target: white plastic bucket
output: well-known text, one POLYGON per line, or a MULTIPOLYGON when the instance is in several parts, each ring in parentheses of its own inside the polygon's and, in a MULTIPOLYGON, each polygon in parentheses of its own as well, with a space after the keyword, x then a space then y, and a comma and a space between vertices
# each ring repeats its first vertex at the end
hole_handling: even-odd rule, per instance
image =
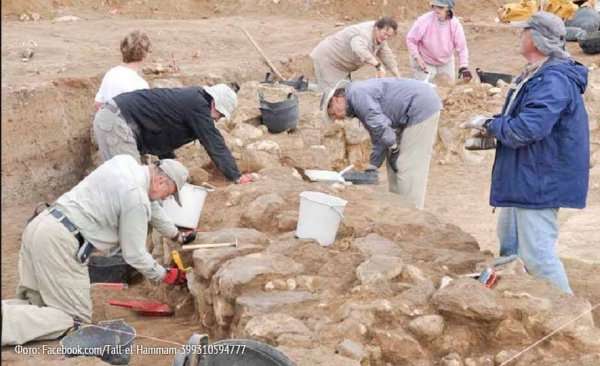
POLYGON ((305 191, 300 194, 300 201, 299 216, 296 233, 297 238, 313 239, 323 246, 328 246, 334 243, 340 221, 344 218, 343 212, 347 202, 341 198, 314 191, 305 191))
POLYGON ((196 229, 200 218, 206 196, 210 192, 215 189, 188 184, 185 184, 180 191, 180 200, 183 206, 184 207, 180 207, 172 196, 163 201, 162 207, 166 213, 171 219, 176 226, 192 229, 196 229))

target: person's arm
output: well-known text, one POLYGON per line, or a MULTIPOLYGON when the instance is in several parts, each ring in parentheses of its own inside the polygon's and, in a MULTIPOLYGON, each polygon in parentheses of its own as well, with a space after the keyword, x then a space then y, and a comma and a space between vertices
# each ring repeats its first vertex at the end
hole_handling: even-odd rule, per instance
POLYGON ((209 110, 201 110, 208 108, 205 106, 200 106, 191 109, 187 118, 187 122, 200 142, 204 147, 217 168, 222 171, 227 179, 231 181, 237 181, 241 176, 234 158, 226 145, 223 137, 217 128, 213 120, 210 116, 209 110))
POLYGON ((420 60, 421 58, 419 51, 419 45, 423 37, 421 30, 421 18, 418 18, 412 26, 407 34, 406 39, 406 44, 410 54, 414 59, 420 60))
POLYGON ((156 200, 151 203, 151 218, 150 222, 151 226, 164 236, 171 239, 175 238, 179 234, 179 230, 173 223, 164 210, 156 200))
POLYGON ((453 40, 455 51, 458 56, 460 67, 468 67, 469 63, 469 58, 467 44, 466 39, 462 25, 457 20, 456 23, 457 26, 454 35, 453 40))
POLYGON ((394 76, 399 77, 401 76, 398 67, 395 55, 394 55, 386 41, 379 50, 378 55, 381 61, 386 68, 386 69, 390 71, 394 76))
POLYGON ((370 157, 370 163, 375 166, 380 167, 385 159, 387 150, 391 147, 396 144, 396 132, 391 126, 392 122, 383 112, 380 104, 372 95, 359 91, 355 91, 359 97, 359 102, 352 105, 356 114, 366 127, 370 135, 372 144, 372 149, 370 157))
POLYGON ((528 97, 521 102, 525 105, 515 117, 508 116, 493 118, 485 127, 488 132, 504 145, 516 149, 543 139, 548 136, 566 108, 574 100, 570 95, 570 88, 566 85, 570 82, 565 75, 555 72, 543 76, 548 82, 537 84, 527 91, 528 97))
POLYGON ((358 35, 351 38, 350 45, 353 52, 358 56, 361 61, 373 66, 376 66, 379 62, 375 56, 369 51, 368 46, 368 41, 362 36, 358 35))
POLYGON ((143 205, 137 205, 132 208, 127 209, 121 212, 119 220, 119 239, 124 260, 130 265, 135 268, 147 278, 151 280, 158 281, 162 280, 166 273, 166 271, 151 255, 146 249, 146 243, 148 219, 150 214, 143 205))

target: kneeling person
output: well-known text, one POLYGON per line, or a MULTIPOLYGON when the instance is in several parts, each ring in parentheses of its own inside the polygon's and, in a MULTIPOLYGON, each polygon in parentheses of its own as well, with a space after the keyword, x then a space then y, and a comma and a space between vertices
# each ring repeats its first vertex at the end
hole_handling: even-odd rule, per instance
POLYGON ((142 166, 131 156, 119 155, 104 163, 68 192, 59 197, 53 205, 29 222, 23 234, 19 262, 19 283, 17 289, 17 300, 2 300, 2 345, 21 344, 34 340, 53 339, 60 337, 77 322, 92 322, 92 305, 87 260, 93 249, 107 251, 111 254, 121 251, 125 261, 149 279, 170 284, 184 284, 186 273, 175 268, 165 269, 146 251, 146 237, 151 215, 151 202, 163 200, 172 195, 179 204, 179 192, 189 176, 188 170, 179 162, 169 159, 161 160, 150 166, 142 166))

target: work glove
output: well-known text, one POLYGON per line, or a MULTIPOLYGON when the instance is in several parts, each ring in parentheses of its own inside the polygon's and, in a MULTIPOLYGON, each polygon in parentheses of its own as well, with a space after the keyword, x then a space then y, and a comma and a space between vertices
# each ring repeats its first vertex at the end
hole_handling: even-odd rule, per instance
POLYGON ((387 158, 389 164, 393 171, 396 173, 398 172, 397 161, 397 160, 399 156, 399 148, 397 144, 394 145, 388 149, 387 158))
POLYGON ((195 240, 196 236, 196 230, 190 230, 185 232, 179 231, 178 232, 175 236, 171 238, 171 240, 180 244, 187 244, 195 240))
POLYGON ((486 126, 490 123, 492 119, 485 116, 479 115, 472 119, 472 120, 464 122, 460 125, 460 127, 466 129, 471 128, 476 129, 483 132, 487 132, 486 126))
POLYGON ((373 176, 378 176, 378 169, 375 165, 369 164, 367 164, 367 165, 364 172, 366 175, 373 176))
POLYGON ((375 66, 376 72, 376 76, 377 78, 381 78, 385 77, 386 72, 382 64, 380 63, 379 63, 375 66))
POLYGON ((165 283, 171 285, 183 285, 187 282, 186 277, 186 271, 173 267, 175 268, 169 268, 166 273, 162 280, 165 283))
POLYGON ((471 80, 473 76, 472 75, 470 71, 469 71, 467 67, 460 67, 458 73, 458 77, 459 79, 463 79, 469 81, 471 80))
POLYGON ((496 139, 489 134, 476 129, 471 129, 470 137, 465 140, 464 148, 467 150, 487 150, 496 148, 496 139))
POLYGON ((260 175, 256 173, 247 173, 243 175, 237 180, 236 181, 237 184, 245 184, 247 183, 256 181, 260 179, 260 175))

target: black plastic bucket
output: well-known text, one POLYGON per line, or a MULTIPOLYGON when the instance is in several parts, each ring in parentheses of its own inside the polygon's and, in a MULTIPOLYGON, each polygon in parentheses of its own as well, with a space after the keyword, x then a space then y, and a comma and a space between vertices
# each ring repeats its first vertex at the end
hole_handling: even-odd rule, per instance
POLYGON ((301 92, 308 90, 309 83, 308 78, 304 81, 304 75, 302 75, 297 78, 290 80, 277 81, 273 80, 273 75, 269 72, 267 72, 264 81, 261 82, 264 84, 273 84, 278 83, 283 85, 287 85, 292 87, 296 90, 301 92))
POLYGON ((121 319, 115 320, 99 322, 97 326, 91 325, 84 325, 74 332, 63 338, 60 343, 68 357, 84 356, 93 357, 99 357, 100 359, 113 365, 125 365, 129 364, 133 345, 136 335, 136 329, 126 323, 121 319))
POLYGON ((287 131, 296 127, 299 115, 299 105, 297 96, 293 93, 289 93, 284 101, 276 102, 267 102, 264 98, 264 94, 259 91, 259 106, 261 114, 262 123, 267 126, 269 133, 279 133, 287 131))
POLYGON ((136 271, 133 267, 126 263, 124 259, 120 256, 91 256, 88 264, 88 268, 90 279, 90 283, 129 283, 136 271))
POLYGON ((483 83, 489 84, 495 86, 500 79, 510 84, 515 78, 515 76, 508 74, 499 73, 485 72, 477 67, 476 72, 482 84, 483 83))
POLYGON ((600 54, 600 31, 596 31, 594 32, 588 32, 578 38, 578 43, 583 52, 591 55, 596 54, 600 54))

